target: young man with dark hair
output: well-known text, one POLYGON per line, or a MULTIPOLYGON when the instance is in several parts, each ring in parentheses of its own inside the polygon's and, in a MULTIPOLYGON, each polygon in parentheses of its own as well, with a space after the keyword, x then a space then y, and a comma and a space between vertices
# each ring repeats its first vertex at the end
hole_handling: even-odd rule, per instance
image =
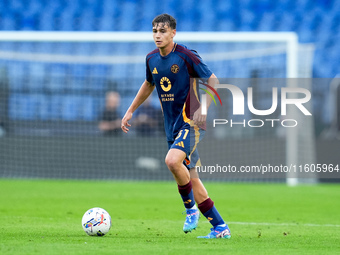
MULTIPOLYGON (((195 167, 200 165, 200 161, 196 146, 204 134, 206 116, 201 114, 195 82, 190 79, 194 77, 205 79, 212 88, 218 81, 216 77, 204 63, 196 51, 188 49, 186 46, 175 43, 173 39, 176 34, 176 20, 168 14, 161 14, 152 21, 153 31, 153 38, 157 48, 146 56, 146 79, 141 87, 122 120, 121 125, 122 130, 127 133, 131 125, 128 123, 136 109, 145 101, 156 87, 163 111, 165 128, 169 149, 165 159, 165 163, 173 175, 177 183, 179 192, 182 198, 187 214, 183 229, 186 234, 197 227, 199 216, 199 210, 209 220, 213 227, 207 236, 202 236, 198 238, 231 238, 229 229, 214 205, 198 176, 195 167)), ((208 96, 207 105, 209 106, 212 99, 208 96)))

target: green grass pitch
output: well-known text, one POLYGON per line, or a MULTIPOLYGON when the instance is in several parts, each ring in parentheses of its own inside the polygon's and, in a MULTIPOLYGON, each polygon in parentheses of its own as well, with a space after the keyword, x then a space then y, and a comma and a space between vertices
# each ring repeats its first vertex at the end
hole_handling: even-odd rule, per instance
POLYGON ((205 218, 201 217, 198 229, 186 235, 182 231, 184 217, 182 213, 184 210, 174 182, 128 182, 106 181, 16 180, 0 179, 1 192, 0 197, 0 254, 177 254, 330 254, 340 254, 340 185, 325 185, 288 187, 283 184, 260 184, 206 183, 209 193, 223 217, 229 224, 233 237, 229 240, 222 239, 214 240, 197 239, 197 235, 206 235, 209 231, 210 225, 205 218), (112 228, 105 237, 91 237, 86 235, 81 226, 81 219, 85 211, 92 207, 101 207, 107 210, 112 218, 112 228))

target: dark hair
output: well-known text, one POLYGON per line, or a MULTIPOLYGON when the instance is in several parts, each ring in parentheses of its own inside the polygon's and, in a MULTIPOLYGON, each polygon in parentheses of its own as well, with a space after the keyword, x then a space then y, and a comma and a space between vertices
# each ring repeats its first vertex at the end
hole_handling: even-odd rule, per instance
POLYGON ((160 14, 154 18, 152 22, 152 26, 154 26, 159 23, 169 24, 168 25, 169 27, 173 29, 176 29, 176 19, 170 15, 168 14, 160 14))

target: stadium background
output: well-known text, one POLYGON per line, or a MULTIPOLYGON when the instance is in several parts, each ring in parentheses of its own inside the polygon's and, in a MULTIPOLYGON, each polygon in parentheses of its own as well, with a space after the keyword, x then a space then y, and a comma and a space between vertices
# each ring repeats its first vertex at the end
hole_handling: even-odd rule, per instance
MULTIPOLYGON (((0 110, 0 121, 4 132, 0 141, 1 177, 26 177, 144 179, 167 179, 171 178, 162 161, 166 152, 166 147, 161 133, 154 137, 102 137, 97 129, 97 123, 104 105, 105 93, 109 90, 117 90, 122 97, 119 113, 124 113, 144 78, 144 67, 131 71, 129 67, 114 69, 107 65, 70 65, 54 63, 46 65, 34 62, 2 59, 0 54, 1 77, 0 110), (131 148, 131 153, 120 151, 123 146, 131 148)), ((50 0, 6 0, 0 2, 0 31, 150 31, 152 19, 158 14, 166 12, 176 17, 179 31, 293 31, 298 34, 300 43, 313 43, 315 47, 312 74, 313 78, 334 78, 340 71, 339 61, 340 51, 338 44, 340 36, 340 1, 333 0, 295 1, 288 0, 280 1, 259 0, 223 1, 156 1, 76 0, 72 1, 50 0)), ((65 54, 88 55, 94 45, 83 43, 79 47, 69 43, 63 43, 56 46, 52 43, 38 44, 29 42, 25 43, 0 42, 0 51, 5 52, 33 53, 37 52, 65 54)), ((313 87, 313 113, 315 120, 315 134, 318 138, 330 125, 332 109, 328 107, 330 83, 325 82, 313 87)), ((96 54, 109 55, 113 52, 125 52, 131 55, 144 55, 148 52, 142 44, 135 44, 131 52, 131 46, 123 43, 113 47, 108 43, 95 47, 96 54)), ((319 163, 340 163, 335 153, 328 153, 338 151, 338 142, 319 139, 317 146, 319 163)), ((240 61, 227 76, 231 77, 248 78, 253 77, 255 70, 245 67, 245 61, 240 61)), ((284 58, 280 57, 271 64, 279 70, 284 58)), ((270 77, 268 73, 259 73, 256 77, 270 77)), ((275 75, 280 78, 284 77, 284 71, 275 75)), ((158 106, 156 96, 152 103, 158 106)))

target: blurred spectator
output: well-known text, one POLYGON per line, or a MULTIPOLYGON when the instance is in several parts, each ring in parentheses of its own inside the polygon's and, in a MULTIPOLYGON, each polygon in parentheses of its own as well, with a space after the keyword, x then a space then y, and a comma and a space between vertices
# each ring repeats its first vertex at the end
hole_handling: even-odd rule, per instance
POLYGON ((134 121, 134 125, 136 129, 138 135, 154 135, 160 131, 163 124, 163 121, 162 112, 151 104, 151 96, 144 101, 144 102, 139 108, 136 114, 136 117, 134 121))
POLYGON ((1 118, 0 120, 0 137, 5 135, 6 133, 4 126, 5 125, 1 122, 1 118))
POLYGON ((105 135, 116 135, 120 134, 121 130, 120 126, 121 124, 121 117, 119 113, 118 112, 118 108, 120 104, 120 97, 119 93, 112 91, 110 91, 106 93, 106 101, 105 110, 104 110, 99 123, 99 128, 103 133, 105 135))

